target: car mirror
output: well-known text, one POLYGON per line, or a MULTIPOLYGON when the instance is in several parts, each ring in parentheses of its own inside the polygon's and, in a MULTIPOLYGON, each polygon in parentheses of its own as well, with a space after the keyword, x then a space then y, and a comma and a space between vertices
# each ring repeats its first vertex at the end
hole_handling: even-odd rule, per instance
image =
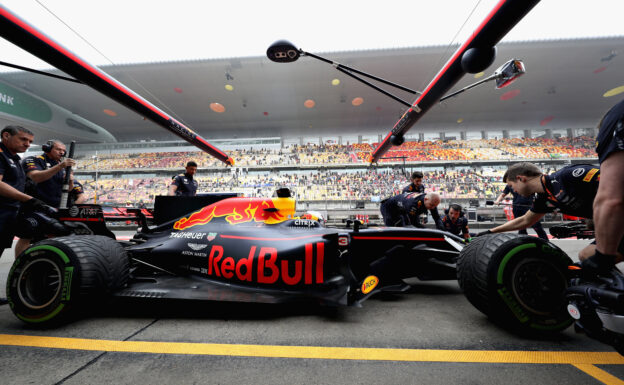
POLYGON ((526 72, 526 70, 523 62, 517 59, 512 59, 504 64, 495 71, 494 75, 496 79, 496 88, 498 89, 503 88, 513 83, 515 80, 526 72))

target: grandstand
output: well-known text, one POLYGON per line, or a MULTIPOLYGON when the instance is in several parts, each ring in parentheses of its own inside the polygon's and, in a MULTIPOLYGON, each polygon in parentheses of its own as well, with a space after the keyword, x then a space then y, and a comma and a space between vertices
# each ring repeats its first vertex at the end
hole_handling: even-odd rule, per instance
POLYGON ((152 205, 156 195, 165 195, 172 176, 182 171, 187 160, 195 160, 198 164, 199 192, 237 192, 249 197, 270 196, 277 187, 289 187, 298 200, 299 208, 323 210, 338 215, 356 211, 376 217, 380 200, 398 193, 409 182, 407 177, 412 170, 424 170, 426 191, 437 192, 442 196, 442 207, 452 202, 475 206, 475 200, 481 205, 497 196, 503 188, 502 176, 509 163, 526 160, 539 163, 545 171, 552 171, 570 163, 596 162, 593 139, 586 135, 572 138, 562 137, 554 138, 449 140, 409 141, 389 152, 379 165, 369 166, 365 160, 376 144, 297 144, 268 146, 264 143, 248 143, 245 147, 228 152, 237 160, 234 168, 225 168, 208 155, 187 147, 185 152, 169 145, 168 149, 177 151, 157 151, 152 147, 135 146, 123 154, 101 151, 96 154, 90 149, 79 156, 76 170, 77 178, 83 182, 86 192, 93 200, 106 205, 152 205))

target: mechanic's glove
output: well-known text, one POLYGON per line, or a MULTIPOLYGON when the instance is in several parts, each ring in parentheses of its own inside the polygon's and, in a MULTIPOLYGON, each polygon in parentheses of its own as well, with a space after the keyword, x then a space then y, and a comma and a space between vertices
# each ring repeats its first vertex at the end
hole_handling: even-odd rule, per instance
POLYGON ((602 275, 608 275, 610 271, 614 268, 615 264, 616 256, 603 254, 597 250, 594 255, 582 261, 581 261, 580 265, 582 270, 582 275, 586 277, 602 275))
POLYGON ((489 234, 492 234, 492 231, 490 230, 485 230, 487 231, 480 232, 476 234, 476 237, 478 237, 489 234))
POLYGON ((39 212, 47 215, 51 215, 51 216, 55 215, 57 211, 52 207, 46 204, 42 201, 36 198, 33 198, 24 203, 25 209, 35 212, 39 212))
POLYGON ((44 231, 46 235, 59 236, 63 236, 72 234, 71 230, 66 227, 57 220, 50 218, 44 225, 44 231))

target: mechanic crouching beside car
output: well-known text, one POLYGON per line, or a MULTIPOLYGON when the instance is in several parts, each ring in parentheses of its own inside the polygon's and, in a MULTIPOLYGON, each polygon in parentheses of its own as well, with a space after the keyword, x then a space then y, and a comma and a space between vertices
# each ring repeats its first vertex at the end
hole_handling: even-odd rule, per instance
POLYGON ((402 227, 411 225, 421 228, 425 228, 418 220, 420 215, 425 213, 429 210, 438 230, 444 230, 437 208, 441 200, 439 194, 435 193, 403 193, 381 201, 380 209, 384 222, 385 226, 395 226, 402 227))
POLYGON ((444 230, 452 234, 457 236, 461 236, 465 239, 470 239, 471 235, 469 231, 468 224, 468 220, 464 214, 461 205, 457 204, 450 204, 448 209, 446 210, 445 215, 442 219, 442 223, 444 230))

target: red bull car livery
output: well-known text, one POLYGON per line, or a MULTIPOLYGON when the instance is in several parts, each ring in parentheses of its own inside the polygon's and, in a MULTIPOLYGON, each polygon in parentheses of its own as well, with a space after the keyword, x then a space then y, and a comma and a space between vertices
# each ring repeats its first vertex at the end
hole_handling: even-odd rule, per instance
MULTIPOLYGON (((130 241, 115 241, 109 232, 94 231, 95 235, 68 236, 46 239, 26 250, 16 261, 9 274, 7 293, 11 309, 18 318, 30 324, 45 324, 62 320, 74 310, 102 296, 185 299, 244 302, 281 303, 295 301, 310 301, 330 305, 360 305, 363 300, 381 291, 408 289, 405 278, 416 277, 423 280, 440 279, 456 279, 455 261, 464 245, 462 238, 436 230, 381 227, 375 228, 359 228, 359 222, 344 228, 327 228, 318 220, 295 217, 295 202, 287 190, 282 190, 278 198, 226 198, 156 227, 149 227, 145 223, 130 241)), ((86 224, 102 223, 85 219, 86 224)), ((101 216, 101 211, 91 210, 101 216)))
POLYGON ((176 230, 183 230, 194 226, 208 223, 215 218, 224 217, 227 222, 234 225, 242 223, 253 222, 271 224, 280 222, 294 215, 294 205, 292 205, 292 210, 288 210, 291 205, 289 201, 283 201, 282 198, 275 199, 253 198, 230 198, 216 204, 205 207, 187 217, 184 217, 175 222, 173 228, 176 230), (282 206, 281 212, 276 205, 276 204, 282 206))

